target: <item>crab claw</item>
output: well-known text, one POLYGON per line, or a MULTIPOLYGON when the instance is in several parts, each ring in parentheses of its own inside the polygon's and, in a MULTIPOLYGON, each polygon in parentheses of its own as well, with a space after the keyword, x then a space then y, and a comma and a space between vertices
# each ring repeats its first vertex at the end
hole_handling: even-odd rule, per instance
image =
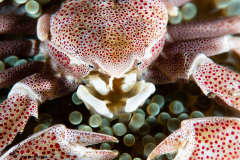
POLYGON ((240 140, 239 136, 240 130, 240 118, 222 117, 208 117, 206 118, 200 118, 185 120, 181 123, 181 128, 177 130, 170 135, 155 148, 150 154, 147 159, 148 160, 154 159, 161 155, 179 150, 174 160, 185 159, 240 159, 240 154, 239 156, 240 148, 240 140))
POLYGON ((52 76, 48 76, 38 73, 27 77, 14 85, 8 95, 8 97, 5 101, 0 104, 0 154, 7 145, 11 144, 18 132, 23 132, 25 126, 30 116, 35 116, 33 117, 38 118, 38 106, 43 103, 47 100, 59 97, 73 91, 78 85, 77 83, 73 83, 63 78, 59 77, 52 76))
POLYGON ((18 93, 12 93, 14 94, 9 94, 8 99, 4 101, 4 102, 0 104, 0 154, 4 148, 8 145, 11 144, 18 132, 22 132, 30 116, 38 117, 38 110, 37 112, 38 106, 38 101, 34 98, 33 98, 34 94, 32 94, 33 96, 31 97, 23 93, 22 94, 18 93))
POLYGON ((34 158, 34 157, 51 159, 55 158, 56 159, 87 159, 102 160, 113 159, 118 155, 118 151, 102 150, 97 150, 84 147, 86 146, 102 142, 118 142, 118 140, 114 137, 102 134, 91 132, 87 132, 79 130, 74 130, 68 129, 63 125, 57 125, 51 127, 36 134, 23 141, 17 145, 8 150, 1 158, 3 160, 7 159, 18 158, 22 157, 23 158, 34 158))
POLYGON ((240 78, 239 74, 225 67, 218 65, 213 62, 209 60, 206 60, 205 62, 198 67, 193 75, 193 77, 195 81, 205 94, 212 98, 217 102, 225 106, 240 112, 240 91, 239 93, 240 85, 240 78))

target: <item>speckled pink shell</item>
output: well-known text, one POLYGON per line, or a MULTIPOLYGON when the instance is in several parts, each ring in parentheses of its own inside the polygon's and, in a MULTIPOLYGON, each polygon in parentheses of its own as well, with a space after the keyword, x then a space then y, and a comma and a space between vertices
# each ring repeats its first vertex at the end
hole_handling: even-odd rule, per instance
POLYGON ((150 1, 146 0, 100 0, 96 1, 92 0, 87 1, 71 0, 66 0, 57 12, 51 16, 50 26, 51 42, 47 42, 48 50, 51 56, 63 65, 67 69, 68 69, 74 74, 80 77, 89 73, 89 64, 93 65, 95 69, 114 76, 119 77, 137 65, 138 61, 142 64, 137 67, 141 70, 145 69, 158 55, 162 49, 165 37, 167 21, 168 18, 167 11, 163 3, 159 0, 154 0, 150 1), (72 65, 70 60, 79 60, 79 64, 72 65))

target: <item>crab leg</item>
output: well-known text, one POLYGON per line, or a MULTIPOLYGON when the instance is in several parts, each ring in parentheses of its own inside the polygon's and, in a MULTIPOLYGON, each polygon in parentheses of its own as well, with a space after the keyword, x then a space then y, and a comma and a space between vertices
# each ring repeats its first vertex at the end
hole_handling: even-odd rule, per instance
POLYGON ((1 41, 0 44, 0 58, 1 60, 9 56, 14 55, 20 57, 27 57, 36 55, 39 51, 39 41, 35 40, 14 40, 12 41, 1 41))
POLYGON ((164 48, 164 52, 160 55, 156 62, 151 65, 148 71, 145 76, 146 80, 154 83, 155 84, 160 84, 173 83, 177 81, 183 81, 187 82, 191 78, 196 81, 196 82, 202 90, 204 94, 208 95, 219 103, 224 104, 240 112, 240 104, 239 100, 240 86, 240 78, 239 74, 234 72, 227 68, 216 64, 208 58, 203 54, 197 54, 202 52, 214 54, 225 52, 238 46, 239 38, 233 37, 229 39, 224 39, 228 37, 216 38, 208 39, 203 42, 208 44, 201 45, 203 44, 198 45, 194 39, 190 41, 182 43, 188 43, 188 49, 184 49, 181 42, 168 45, 164 48), (206 42, 214 41, 215 40, 224 42, 226 47, 221 47, 218 45, 212 45, 206 42))
POLYGON ((228 35, 226 36, 210 38, 195 39, 191 40, 180 41, 168 44, 164 47, 164 52, 167 52, 168 54, 181 53, 187 53, 192 54, 199 53, 203 53, 207 56, 212 56, 226 52, 230 51, 231 50, 235 50, 240 49, 240 37, 236 37, 228 35))
POLYGON ((206 118, 199 118, 187 120, 182 121, 181 128, 177 130, 170 135, 157 146, 150 154, 147 159, 148 160, 154 159, 161 155, 166 153, 170 153, 179 150, 174 160, 187 159, 240 159, 239 151, 240 153, 240 140, 239 136, 240 132, 240 119, 231 117, 208 117, 206 118))
POLYGON ((238 73, 234 72, 227 68, 216 64, 210 60, 206 61, 198 67, 196 69, 192 76, 195 81, 202 90, 204 94, 209 96, 210 98, 214 98, 215 101, 221 104, 228 104, 224 106, 230 106, 230 109, 236 109, 239 113, 240 111, 240 76, 238 73))
POLYGON ((240 27, 239 29, 240 23, 240 16, 234 16, 236 17, 219 18, 221 19, 204 21, 186 23, 173 25, 169 25, 167 28, 168 34, 168 41, 177 41, 189 39, 203 38, 221 36, 228 34, 236 34, 240 33, 240 27))
POLYGON ((76 89, 78 85, 75 81, 69 80, 67 79, 73 79, 70 77, 65 77, 67 78, 49 76, 38 73, 30 76, 22 80, 14 85, 8 96, 8 99, 0 104, 0 152, 8 145, 11 143, 17 134, 17 132, 22 132, 30 116, 38 117, 38 105, 39 105, 47 100, 59 97, 68 94, 76 89))
POLYGON ((35 73, 36 73, 40 72, 43 68, 44 64, 44 62, 36 61, 32 62, 30 62, 14 67, 7 69, 4 70, 0 72, 0 88, 7 87, 14 85, 17 82, 26 77, 35 73))
POLYGON ((86 146, 103 142, 119 142, 116 138, 107 135, 91 132, 86 132, 84 131, 67 129, 64 125, 56 125, 38 133, 37 133, 8 150, 1 158, 4 160, 15 158, 31 157, 32 158, 36 157, 48 159, 75 159, 106 160, 115 158, 118 154, 118 151, 102 150, 97 150, 84 147, 86 146))
POLYGON ((19 33, 23 34, 32 35, 36 34, 36 28, 37 20, 26 16, 14 15, 0 15, 0 34, 19 34, 19 33))
MULTIPOLYGON (((15 55, 19 57, 30 57, 35 55, 39 53, 39 46, 40 44, 38 40, 15 40, 13 41, 6 41, 0 42, 0 60, 2 60, 7 57, 13 55, 15 55)), ((35 61, 36 62, 30 62, 14 67, 10 68, 0 72, 0 88, 11 86, 20 80, 28 76, 39 72, 43 69, 44 63, 35 61)))

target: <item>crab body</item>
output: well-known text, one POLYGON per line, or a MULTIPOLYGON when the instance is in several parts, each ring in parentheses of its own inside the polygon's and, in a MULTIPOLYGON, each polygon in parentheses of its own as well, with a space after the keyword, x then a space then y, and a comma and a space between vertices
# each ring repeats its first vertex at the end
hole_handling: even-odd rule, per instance
POLYGON ((138 83, 137 89, 132 89, 138 80, 142 73, 157 57, 161 52, 164 43, 166 32, 166 26, 168 18, 166 9, 163 2, 154 2, 148 1, 144 2, 132 1, 65 1, 57 12, 49 16, 43 17, 43 21, 40 20, 38 26, 38 34, 40 38, 45 41, 46 50, 50 56, 63 70, 67 72, 76 79, 80 81, 84 78, 89 85, 80 87, 78 93, 88 107, 103 115, 111 118, 115 114, 126 112, 122 107, 129 108, 127 112, 132 112, 154 91, 154 87, 144 83, 142 84, 138 83), (135 107, 130 108, 129 104, 124 100, 139 94, 139 87, 141 91, 147 88, 148 92, 140 102, 136 103, 135 107), (50 22, 49 24, 51 37, 47 39, 49 30, 43 29, 46 25, 46 21, 50 22), (123 103, 118 103, 112 95, 113 93, 120 96, 123 103), (84 91, 89 93, 94 99, 82 94, 84 91), (104 104, 100 107, 95 107, 100 103, 104 104), (94 100, 99 103, 92 104, 94 100), (109 101, 105 104, 101 101, 109 101), (124 83, 120 87, 119 83, 124 83), (101 77, 109 77, 104 79, 101 77))
MULTIPOLYGON (((207 21, 167 26, 168 14, 175 15, 176 8, 189 0, 178 1, 174 0, 165 1, 155 0, 103 0, 99 1, 91 0, 87 1, 71 0, 65 0, 57 10, 52 9, 40 17, 37 23, 37 36, 43 42, 33 41, 2 42, 1 46, 8 54, 0 54, 1 59, 13 54, 20 54, 21 51, 15 51, 16 45, 22 43, 29 56, 37 54, 39 50, 47 56, 47 60, 43 62, 34 62, 25 64, 0 72, 0 86, 4 87, 14 85, 6 100, 0 106, 0 145, 1 151, 10 144, 18 132, 22 132, 26 123, 30 116, 38 117, 37 108, 41 103, 70 93, 77 90, 77 95, 82 99, 89 110, 110 118, 114 118, 121 114, 132 112, 138 108, 155 90, 154 85, 178 82, 187 82, 191 79, 195 80, 204 93, 220 103, 239 112, 239 101, 240 79, 238 74, 222 66, 217 65, 207 57, 231 50, 239 50, 240 37, 229 36, 225 34, 239 34, 240 16, 207 21)), ((13 24, 24 23, 27 19, 11 16, 0 16, 0 33, 32 33, 37 21, 32 22, 28 29, 14 26, 13 24)), ((62 134, 66 133, 64 127, 52 127, 49 133, 57 129, 62 134)), ((25 141, 28 142, 40 137, 40 133, 25 141)), ((113 152, 103 152, 112 158, 117 155, 113 152)), ((58 144, 65 140, 60 138, 58 144)), ((155 151, 160 154, 164 153, 155 151)), ((198 119, 194 121, 202 121, 198 119)))
POLYGON ((52 15, 50 19, 50 41, 46 42, 49 54, 61 64, 63 65, 79 78, 88 75, 90 71, 89 65, 92 65, 92 69, 96 69, 98 71, 114 77, 119 78, 132 69, 137 67, 137 62, 141 60, 142 64, 139 70, 143 70, 158 56, 162 49, 166 31, 167 17, 167 11, 164 6, 163 2, 152 2, 147 1, 143 3, 136 1, 112 1, 82 1, 80 4, 79 1, 65 1, 57 12, 52 15), (67 60, 59 59, 52 48, 64 53, 67 60), (72 70, 74 63, 77 70, 72 70))

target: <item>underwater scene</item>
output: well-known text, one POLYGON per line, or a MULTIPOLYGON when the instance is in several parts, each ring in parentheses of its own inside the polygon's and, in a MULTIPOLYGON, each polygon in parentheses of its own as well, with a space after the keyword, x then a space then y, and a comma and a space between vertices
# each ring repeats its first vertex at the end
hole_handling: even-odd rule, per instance
MULTIPOLYGON (((133 160, 155 159, 162 160, 169 160, 178 159, 184 156, 187 157, 181 159, 240 159, 237 152, 240 152, 240 142, 236 135, 240 132, 233 129, 240 127, 239 108, 232 108, 230 103, 237 107, 239 95, 239 86, 240 80, 238 76, 240 72, 240 47, 231 48, 231 45, 221 46, 226 43, 221 43, 219 48, 228 48, 226 51, 223 49, 223 53, 215 55, 208 55, 213 62, 226 68, 224 78, 233 77, 233 83, 237 85, 232 94, 235 99, 229 102, 220 93, 211 94, 207 91, 202 91, 203 86, 207 86, 207 84, 202 84, 197 80, 198 74, 188 80, 176 80, 177 82, 164 83, 160 85, 155 85, 155 92, 151 94, 148 98, 139 97, 139 103, 144 100, 139 107, 129 113, 125 112, 118 114, 113 111, 113 116, 105 115, 103 110, 92 107, 86 96, 79 94, 78 81, 72 88, 69 84, 70 88, 65 94, 65 88, 57 88, 54 96, 49 90, 53 89, 43 80, 38 81, 42 83, 36 87, 33 81, 40 77, 35 77, 30 80, 32 82, 20 81, 25 85, 33 86, 37 90, 42 87, 46 87, 46 90, 39 92, 45 96, 38 96, 31 92, 27 93, 30 98, 38 97, 43 104, 27 99, 25 104, 30 103, 37 106, 37 110, 31 109, 32 114, 27 111, 27 117, 21 116, 17 132, 15 139, 10 132, 15 132, 9 128, 11 124, 3 120, 12 121, 11 113, 17 111, 14 108, 6 109, 10 104, 14 107, 15 101, 6 100, 9 93, 16 95, 18 90, 25 94, 27 87, 22 90, 19 84, 13 92, 11 89, 15 83, 33 74, 37 71, 41 72, 43 63, 49 60, 49 56, 43 53, 41 49, 27 54, 33 47, 19 41, 24 40, 30 40, 33 45, 37 44, 38 37, 45 37, 33 32, 37 25, 37 19, 45 13, 56 9, 62 3, 57 0, 0 0, 0 103, 0 143, 0 155, 5 159, 65 159, 69 158, 64 153, 62 157, 46 154, 48 150, 37 153, 34 152, 35 157, 27 154, 27 150, 22 149, 23 153, 19 152, 18 144, 24 140, 51 127, 62 123, 67 128, 81 131, 94 132, 109 135, 109 140, 103 140, 95 139, 91 141, 91 137, 87 137, 87 140, 81 145, 71 142, 73 146, 78 147, 106 150, 110 152, 97 152, 83 149, 85 159, 98 159, 87 155, 93 154, 104 156, 100 159, 133 160), (219 153, 217 157, 211 157, 211 153, 206 150, 202 153, 200 148, 197 143, 191 142, 199 150, 187 155, 184 150, 179 148, 184 147, 190 150, 187 143, 182 143, 183 137, 180 141, 169 137, 168 141, 164 141, 170 135, 181 128, 181 122, 190 119, 212 117, 214 116, 221 117, 219 123, 235 123, 229 131, 234 137, 236 143, 228 148, 236 148, 230 152, 220 147, 215 151, 219 153), (26 23, 21 25, 25 27, 14 26, 19 32, 4 30, 4 19, 1 15, 23 15, 34 21, 26 19, 26 23), (151 153, 162 141, 165 146, 153 153, 151 153), (172 143, 174 147, 164 148, 172 143), (8 110, 9 119, 5 117, 8 110), (20 125, 24 120, 25 127, 20 125), (5 138, 6 133, 11 137, 5 138), (118 140, 111 138, 110 136, 116 137, 118 140), (12 49, 15 44, 16 51, 12 49), (223 98, 219 100, 216 95, 223 98), (232 122, 230 117, 235 117, 232 122), (4 131, 9 129, 9 134, 4 131), (5 156, 7 152, 11 156, 5 156), (27 63, 32 64, 27 67, 27 63), (171 142, 176 140, 176 144, 171 142), (14 73, 18 74, 15 78, 14 73), (4 141, 13 141, 8 143, 4 141), (177 145, 180 147, 173 148, 177 145)), ((182 4, 176 7, 175 14, 169 13, 167 25, 171 26, 191 23, 197 21, 209 21, 210 29, 213 21, 220 18, 225 18, 234 17, 231 22, 233 25, 240 24, 240 0, 203 0, 199 1, 195 0, 182 0, 182 4)), ((57 70, 48 72, 51 73, 59 72, 59 77, 64 73, 68 78, 70 72, 75 74, 75 68, 69 68, 64 71, 54 64, 49 65, 57 70)), ((233 45, 240 46, 239 39, 240 30, 227 32, 222 34, 238 38, 233 45)), ((104 97, 87 87, 86 93, 97 97, 104 97)), ((95 81, 91 79, 95 74, 91 78, 82 81, 87 84, 95 83, 98 79, 95 81)), ((128 98, 115 96, 113 101, 128 98)), ((152 80, 150 75, 150 82, 154 84, 159 80, 152 80)), ((60 79, 58 82, 65 85, 67 82, 60 79)), ((205 76, 203 71, 199 71, 200 77, 205 76)), ((181 72, 177 64, 174 70, 181 72)), ((133 71, 133 75, 138 77, 138 72, 133 71)), ((73 0, 77 3, 85 3, 85 1, 81 1, 73 0)), ((167 8, 171 5, 165 0, 167 8)), ((211 43, 207 40, 200 43, 211 43)), ((191 128, 190 124, 186 124, 187 128, 191 128)), ((71 157, 71 159, 79 159, 79 157, 71 157)), ((59 37, 62 36, 56 36, 56 44, 59 37)), ((139 96, 142 92, 136 91, 139 96)), ((223 139, 217 138, 220 143, 223 139)), ((16 101, 24 99, 19 97, 16 101)), ((85 87, 80 89, 85 92, 85 87)), ((174 4, 179 2, 172 0, 174 4)), ((170 41, 163 45, 169 45, 170 41)), ((91 101, 95 100, 91 95, 91 101)), ((68 45, 70 51, 72 46, 68 45)), ((72 150, 70 147, 65 150, 72 150)), ((107 100, 102 100, 108 104, 107 100)), ((194 136, 189 133, 189 137, 194 136)), ((30 142, 26 141, 30 147, 30 142)), ((84 30, 80 27, 79 31, 84 30)), ((200 29, 207 30, 205 27, 200 29)), ((64 67, 65 62, 61 63, 64 67)), ((53 45, 50 42, 48 46, 53 45)), ((219 83, 225 83, 220 80, 219 83)), ((214 138, 218 136, 213 134, 214 138)), ((196 142, 199 142, 195 136, 196 142)), ((9 24, 9 28, 13 27, 9 24)), ((148 78, 144 81, 148 82, 148 78)), ((51 82, 55 80, 50 79, 51 82)), ((98 134, 92 136, 98 136, 98 134)))

